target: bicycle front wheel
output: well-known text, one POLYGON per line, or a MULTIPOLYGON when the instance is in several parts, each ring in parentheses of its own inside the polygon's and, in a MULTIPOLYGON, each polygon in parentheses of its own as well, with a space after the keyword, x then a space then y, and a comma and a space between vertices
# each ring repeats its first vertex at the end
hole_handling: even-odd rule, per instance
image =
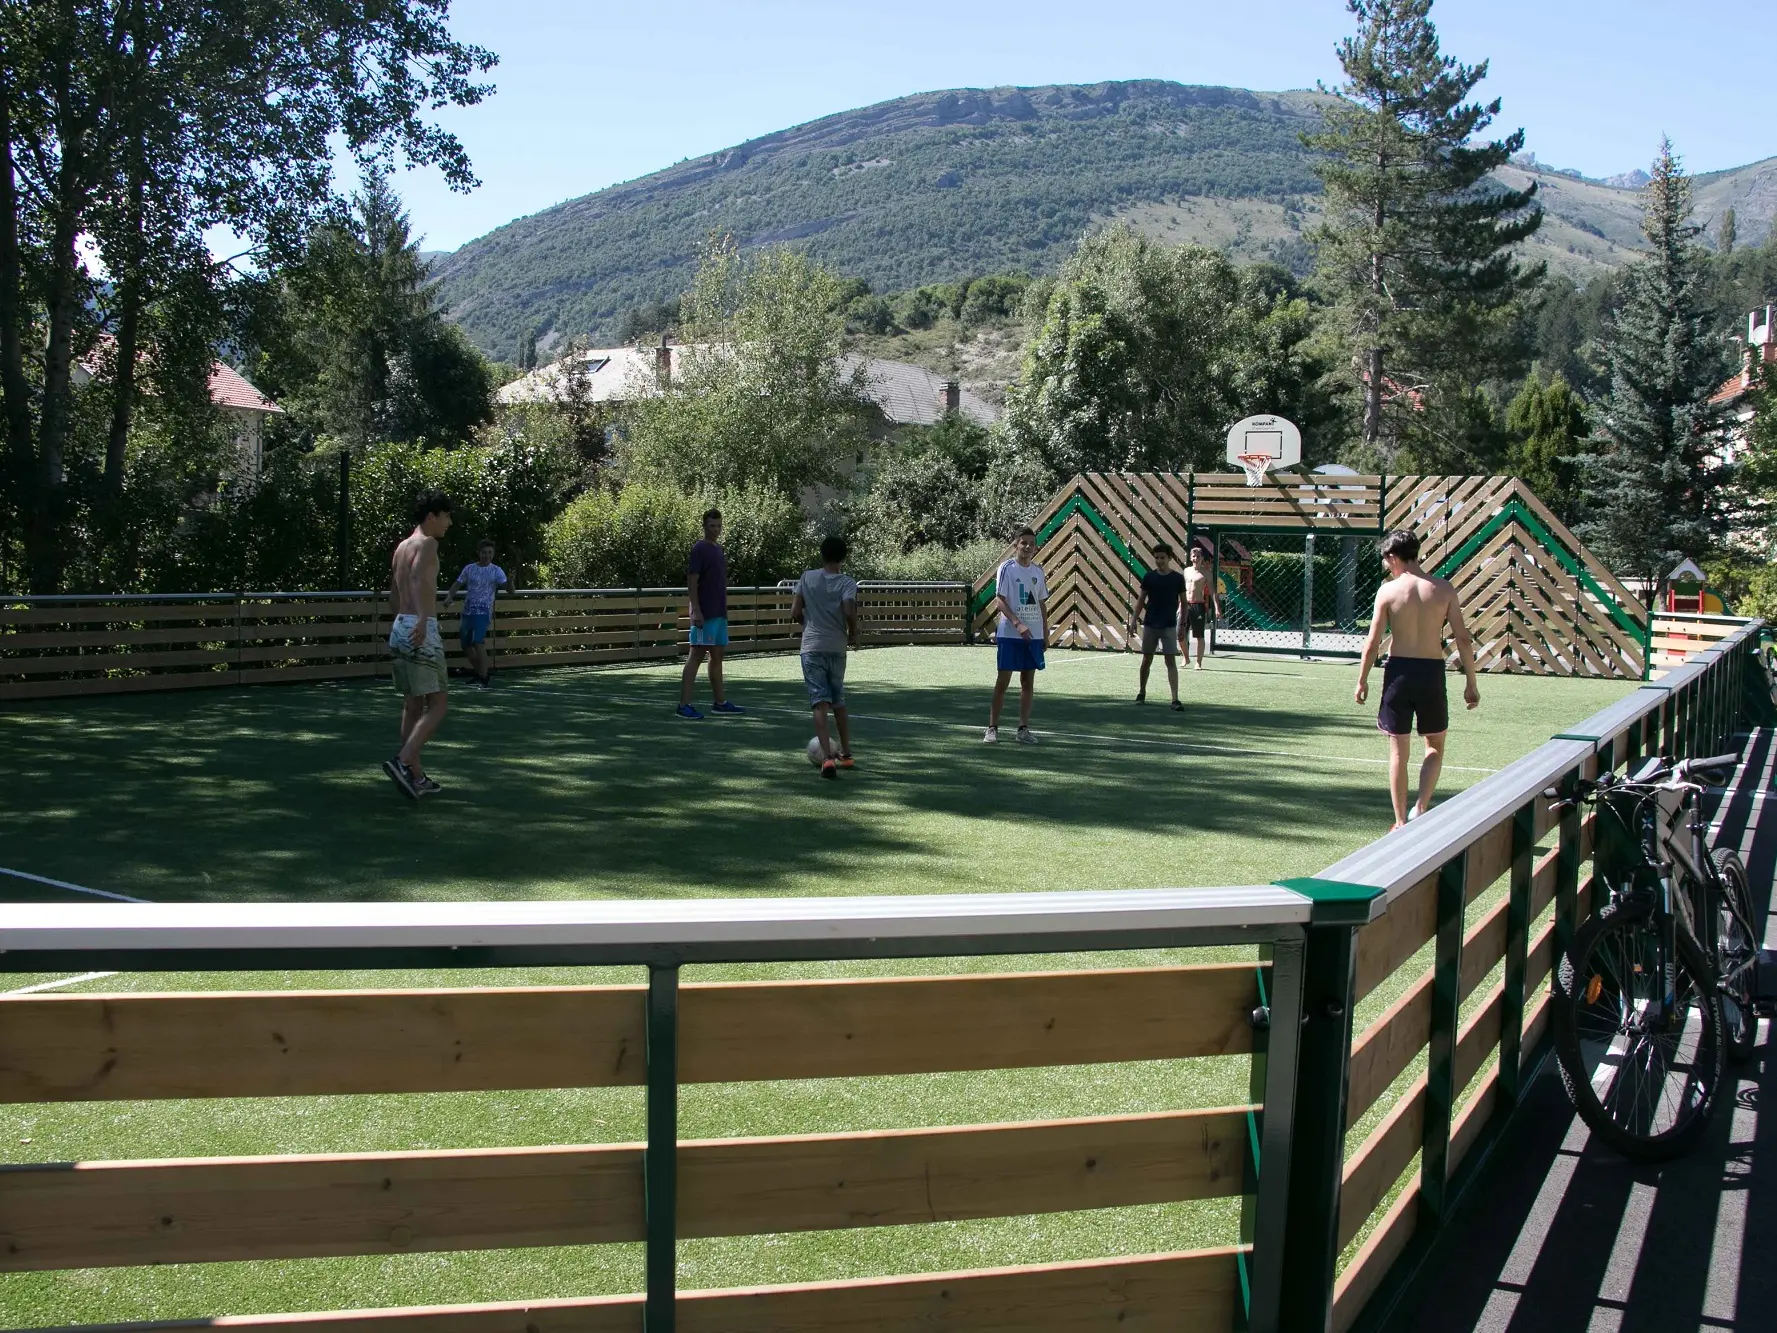
POLYGON ((1598 1137, 1627 1157, 1647 1161, 1667 1160, 1686 1152, 1706 1129, 1724 1077, 1723 1010, 1710 970, 1696 944, 1680 931, 1675 956, 1664 970, 1659 963, 1658 926, 1650 904, 1633 902, 1609 905, 1579 930, 1558 969, 1553 1018, 1562 1079, 1578 1114, 1598 1137))
POLYGON ((1750 1058, 1756 1045, 1758 1020, 1754 1005, 1753 975, 1758 951, 1758 934, 1754 920, 1748 875, 1738 854, 1726 848, 1712 852, 1712 861, 1718 876, 1723 897, 1719 907, 1717 976, 1721 979, 1721 986, 1728 1059, 1741 1064, 1750 1058))

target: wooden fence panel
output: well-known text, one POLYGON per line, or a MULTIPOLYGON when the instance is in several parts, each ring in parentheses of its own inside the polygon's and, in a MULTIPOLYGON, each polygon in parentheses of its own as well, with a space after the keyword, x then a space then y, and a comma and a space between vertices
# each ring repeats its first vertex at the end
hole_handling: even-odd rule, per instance
MULTIPOLYGON (((423 1092, 636 1085, 642 1082, 643 986, 389 991, 228 992, 31 995, 0 998, 0 1101, 24 1102, 423 1092)), ((693 983, 681 987, 681 1074, 687 1084, 942 1072, 1244 1054, 1251 1050, 1250 1012, 1258 997, 1257 972, 1245 963, 1171 968, 759 983, 693 983)))
MULTIPOLYGON (((1173 1333, 1180 1328, 1231 1328, 1240 1291, 1239 1249, 1227 1248, 941 1273, 923 1273, 841 1281, 678 1293, 675 1326, 683 1333, 1068 1333, 1114 1329, 1121 1333, 1173 1333)), ((447 1306, 369 1309, 319 1313, 225 1316, 210 1320, 83 1326, 78 1333, 170 1333, 174 1330, 243 1330, 252 1333, 642 1333, 642 1297, 628 1295, 447 1306)))
POLYGON ((232 596, 159 603, 137 599, 95 599, 79 602, 26 603, 0 599, 0 700, 48 697, 63 693, 85 694, 138 691, 238 683, 238 608, 232 596))
MULTIPOLYGON (((602 1243, 644 1238, 641 1144, 588 1146, 0 1166, 0 1272, 602 1243)), ((1025 1215, 1225 1196, 1241 1192, 1248 1107, 1129 1116, 780 1138, 683 1141, 678 1150, 680 1236, 727 1236, 1025 1215)))
MULTIPOLYGON (((386 593, 222 594, 202 599, 86 599, 68 602, 0 598, 0 700, 183 688, 212 685, 348 678, 388 674, 390 610, 386 593)), ((495 669, 672 660, 684 654, 690 628, 684 592, 678 589, 511 592, 499 600, 489 642, 495 669)), ((860 597, 863 645, 963 643, 967 636, 966 585, 865 585, 860 597)), ((776 587, 730 589, 731 652, 791 652, 800 647, 800 628, 789 619, 792 592, 776 587)), ((462 602, 439 605, 439 626, 449 662, 456 666, 462 602)))

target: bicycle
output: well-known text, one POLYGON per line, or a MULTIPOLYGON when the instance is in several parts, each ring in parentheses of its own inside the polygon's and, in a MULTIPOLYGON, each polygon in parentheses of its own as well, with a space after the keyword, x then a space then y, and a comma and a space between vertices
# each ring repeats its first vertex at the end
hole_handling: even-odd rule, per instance
POLYGON ((1565 797, 1551 788, 1558 812, 1583 802, 1597 809, 1593 892, 1606 898, 1600 910, 1578 929, 1557 965, 1552 1017, 1561 1077, 1578 1114, 1595 1135, 1629 1159, 1666 1161, 1688 1151, 1707 1127, 1724 1080, 1726 1059, 1747 1060, 1756 1041, 1755 974, 1761 933, 1753 921, 1747 872, 1735 851, 1710 848, 1698 803, 1708 778, 1738 765, 1737 755, 1673 762, 1651 759, 1631 778, 1609 773, 1579 783, 1565 797))

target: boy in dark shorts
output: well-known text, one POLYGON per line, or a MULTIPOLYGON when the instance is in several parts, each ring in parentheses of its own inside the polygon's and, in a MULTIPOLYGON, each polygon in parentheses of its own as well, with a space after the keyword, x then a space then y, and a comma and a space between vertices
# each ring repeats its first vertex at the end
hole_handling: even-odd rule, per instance
POLYGON ((1177 657, 1180 613, 1185 594, 1185 576, 1173 568, 1174 551, 1168 543, 1158 543, 1153 548, 1154 566, 1141 578, 1140 593, 1128 627, 1132 637, 1140 623, 1142 656, 1136 702, 1144 703, 1153 658, 1157 649, 1163 651, 1173 710, 1182 711, 1179 693, 1177 657))
POLYGON ((1199 544, 1192 543, 1189 554, 1189 564, 1184 573, 1184 619, 1180 637, 1184 640, 1184 656, 1187 664, 1191 663, 1190 640, 1195 639, 1197 649, 1196 670, 1204 667, 1206 626, 1209 618, 1220 614, 1218 597, 1213 584, 1213 564, 1209 551, 1199 544))
POLYGON ((1361 706, 1367 699, 1369 674, 1379 654, 1384 633, 1391 639, 1377 726, 1390 741, 1390 792, 1396 828, 1429 809, 1440 773, 1448 726, 1444 629, 1447 623, 1466 677, 1464 700, 1468 709, 1478 707, 1479 699, 1471 637, 1464 622, 1459 597, 1450 582, 1427 575, 1418 562, 1420 543, 1415 533, 1403 530, 1390 533, 1381 544, 1382 562, 1388 577, 1377 594, 1371 628, 1365 643, 1354 697, 1361 706), (1415 721, 1425 749, 1419 777, 1418 801, 1408 811, 1407 770, 1415 721))
POLYGON ((816 733, 823 751, 822 778, 837 778, 839 769, 854 767, 844 689, 847 649, 859 643, 858 584, 841 569, 849 551, 845 538, 832 534, 823 541, 820 552, 823 566, 804 572, 797 584, 791 608, 791 619, 803 626, 800 648, 801 664, 816 733), (827 729, 830 712, 838 734, 837 751, 827 729))

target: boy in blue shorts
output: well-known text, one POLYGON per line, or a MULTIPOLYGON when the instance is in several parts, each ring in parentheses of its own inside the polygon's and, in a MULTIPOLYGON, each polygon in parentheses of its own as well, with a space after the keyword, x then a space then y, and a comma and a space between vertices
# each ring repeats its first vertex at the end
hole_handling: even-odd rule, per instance
POLYGON ((847 648, 859 645, 858 584, 841 569, 849 551, 845 538, 832 534, 823 541, 820 551, 823 567, 806 571, 797 583, 790 618, 803 626, 800 648, 802 670, 812 712, 815 731, 823 750, 822 778, 837 779, 839 769, 854 767, 844 689, 847 648), (828 730, 827 719, 830 711, 839 735, 837 754, 828 730))
POLYGON ((491 627, 497 588, 510 586, 507 575, 493 560, 495 545, 489 537, 478 542, 476 562, 465 565, 446 595, 446 606, 458 588, 466 589, 465 603, 459 626, 460 643, 478 685, 482 688, 489 687, 490 677, 486 640, 491 627))
POLYGON ((1036 671, 1043 669, 1047 634, 1046 605, 1048 593, 1044 571, 1034 563, 1037 546, 1034 530, 1026 527, 1017 534, 1014 558, 1004 561, 996 575, 996 604, 1000 612, 996 633, 998 675, 992 698, 989 724, 982 739, 984 743, 997 743, 1000 717, 1012 674, 1019 674, 1021 687, 1017 742, 1028 744, 1037 743, 1029 727, 1036 671))
POLYGON ((713 713, 737 716, 745 711, 724 698, 723 659, 728 640, 725 549, 719 544, 724 522, 719 509, 711 508, 702 517, 703 537, 692 545, 688 563, 688 595, 690 626, 690 652, 682 673, 681 700, 676 715, 691 720, 702 720, 704 716, 692 703, 697 673, 706 655, 709 662, 709 680, 714 700, 713 713))

